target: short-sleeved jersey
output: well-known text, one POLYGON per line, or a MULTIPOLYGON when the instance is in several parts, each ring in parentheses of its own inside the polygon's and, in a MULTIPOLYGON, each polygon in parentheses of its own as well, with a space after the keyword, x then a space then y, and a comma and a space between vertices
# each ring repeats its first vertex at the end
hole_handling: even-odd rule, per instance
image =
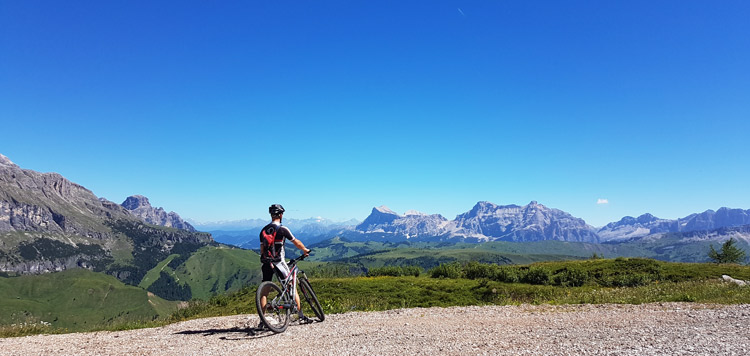
MULTIPOLYGON (((272 222, 264 227, 259 236, 262 247, 266 242, 262 235, 264 231, 268 234, 272 234, 276 230, 276 234, 274 242, 276 254, 276 258, 269 259, 265 256, 261 255, 261 262, 273 262, 284 261, 285 255, 284 245, 286 240, 292 241, 296 240, 294 236, 288 228, 277 222, 272 222)), ((270 246, 266 246, 266 248, 270 248, 270 246)))

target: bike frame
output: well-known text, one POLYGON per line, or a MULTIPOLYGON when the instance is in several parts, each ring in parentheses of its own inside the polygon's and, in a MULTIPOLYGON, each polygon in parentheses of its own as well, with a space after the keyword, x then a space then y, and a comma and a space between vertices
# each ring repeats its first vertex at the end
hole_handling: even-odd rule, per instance
POLYGON ((281 309, 290 309, 294 312, 298 311, 296 303, 296 288, 294 288, 297 282, 297 276, 300 271, 297 265, 298 259, 294 259, 289 262, 290 268, 290 275, 287 277, 285 282, 281 281, 283 292, 272 301, 271 300, 272 305, 276 305, 281 309), (279 303, 280 301, 284 302, 289 300, 289 304, 285 304, 279 303))

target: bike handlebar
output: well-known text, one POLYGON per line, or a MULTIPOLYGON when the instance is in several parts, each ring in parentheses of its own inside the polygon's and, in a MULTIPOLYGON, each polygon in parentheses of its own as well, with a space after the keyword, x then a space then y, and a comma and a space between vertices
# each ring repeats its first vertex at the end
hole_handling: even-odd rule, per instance
POLYGON ((300 261, 304 260, 305 258, 309 257, 309 254, 313 251, 311 250, 310 249, 307 255, 303 254, 300 256, 294 259, 292 259, 287 263, 290 264, 295 264, 300 261))

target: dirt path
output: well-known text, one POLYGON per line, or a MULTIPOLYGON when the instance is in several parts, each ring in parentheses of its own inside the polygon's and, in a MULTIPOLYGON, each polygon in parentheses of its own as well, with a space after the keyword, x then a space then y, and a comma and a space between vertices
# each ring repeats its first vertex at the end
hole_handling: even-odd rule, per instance
POLYGON ((325 322, 306 325, 292 324, 285 333, 276 335, 268 332, 251 333, 244 329, 245 323, 257 324, 257 315, 245 315, 194 320, 157 328, 117 332, 105 332, 33 336, 20 338, 0 339, 0 355, 257 355, 480 355, 746 355, 750 349, 750 305, 725 306, 681 303, 661 303, 642 305, 627 305, 509 306, 406 309, 383 312, 353 313, 328 316, 325 322))

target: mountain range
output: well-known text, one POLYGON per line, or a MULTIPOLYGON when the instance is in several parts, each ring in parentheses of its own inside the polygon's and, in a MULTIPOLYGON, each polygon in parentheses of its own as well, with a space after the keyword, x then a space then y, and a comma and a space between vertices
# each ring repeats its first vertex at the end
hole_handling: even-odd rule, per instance
MULTIPOLYGON (((672 220, 658 218, 650 214, 645 214, 636 218, 627 217, 599 228, 588 225, 585 221, 561 210, 547 207, 535 201, 523 206, 515 205, 499 205, 483 201, 477 203, 472 209, 449 220, 439 214, 427 214, 412 210, 400 215, 385 206, 374 207, 369 216, 359 224, 325 224, 311 220, 292 220, 283 222, 306 243, 315 243, 335 237, 343 237, 350 241, 416 242, 468 242, 479 243, 493 241, 523 242, 556 241, 590 243, 621 243, 647 238, 653 240, 667 234, 701 232, 712 240, 720 242, 729 238, 729 231, 721 229, 750 225, 750 210, 722 208, 689 215, 684 218, 672 220)), ((268 221, 258 219, 245 230, 218 230, 210 231, 217 241, 245 248, 258 248, 258 230, 268 221)), ((750 235, 735 229, 730 236, 743 240, 750 240, 750 235)))
POLYGON ((151 208, 147 200, 130 199, 125 202, 127 207, 97 197, 85 187, 70 181, 56 173, 40 173, 32 170, 22 169, 0 153, 0 272, 39 273, 65 270, 71 268, 85 268, 107 273, 131 284, 136 284, 150 268, 174 251, 193 251, 203 246, 215 243, 209 234, 160 226, 168 224, 178 225, 181 220, 176 214, 162 214, 163 210, 151 208), (159 225, 148 223, 148 219, 158 219, 159 225))
MULTIPOLYGON (((21 273, 39 273, 82 267, 107 273, 131 284, 137 284, 149 269, 176 251, 186 256, 203 246, 216 244, 210 233, 195 232, 211 226, 216 241, 246 248, 258 248, 258 229, 268 222, 260 219, 192 226, 176 213, 153 207, 146 196, 132 195, 120 204, 96 197, 91 191, 55 173, 42 173, 20 168, 6 157, 0 154, 0 270, 21 273)), ((412 210, 401 215, 384 206, 375 207, 364 221, 336 222, 320 218, 298 220, 285 218, 284 223, 308 244, 318 242, 338 236, 352 241, 419 242, 471 242, 478 243, 494 241, 520 242, 557 241, 596 244, 658 239, 670 233, 670 241, 697 239, 719 241, 730 236, 750 241, 750 230, 738 227, 750 225, 750 210, 722 208, 689 215, 677 220, 661 219, 649 214, 633 217, 627 217, 599 228, 592 227, 583 220, 561 210, 547 207, 534 201, 524 205, 499 205, 481 200, 468 211, 450 220, 439 214, 427 214, 412 210), (682 234, 683 240, 676 239, 675 234, 682 234)))
POLYGON ((365 235, 383 234, 390 239, 401 237, 408 239, 439 240, 451 240, 460 239, 475 242, 482 242, 499 240, 521 242, 548 240, 554 240, 584 242, 599 242, 599 237, 585 221, 560 210, 552 209, 533 201, 524 206, 512 205, 501 206, 484 201, 478 203, 469 211, 459 215, 453 220, 449 220, 438 214, 429 215, 412 210, 401 216, 384 206, 374 208, 369 216, 355 228, 356 233, 365 235))
POLYGON ((750 225, 750 210, 734 209, 723 207, 716 210, 707 210, 701 213, 691 214, 683 218, 672 220, 658 218, 650 214, 644 214, 636 218, 628 216, 617 222, 610 223, 596 231, 603 241, 613 241, 626 240, 656 234, 715 230, 723 228, 750 225))
POLYGON ((439 241, 461 240, 475 242, 499 241, 525 242, 550 240, 597 243, 624 241, 660 234, 702 231, 712 231, 724 228, 750 225, 750 210, 722 208, 689 215, 683 218, 674 220, 658 218, 650 214, 645 214, 635 218, 629 216, 597 229, 585 223, 585 221, 561 210, 547 207, 534 201, 524 206, 514 205, 497 205, 490 202, 479 202, 469 211, 459 215, 453 220, 449 220, 438 214, 430 215, 413 211, 401 215, 383 206, 374 208, 369 216, 351 232, 341 232, 348 237, 358 239, 412 240, 439 241))

